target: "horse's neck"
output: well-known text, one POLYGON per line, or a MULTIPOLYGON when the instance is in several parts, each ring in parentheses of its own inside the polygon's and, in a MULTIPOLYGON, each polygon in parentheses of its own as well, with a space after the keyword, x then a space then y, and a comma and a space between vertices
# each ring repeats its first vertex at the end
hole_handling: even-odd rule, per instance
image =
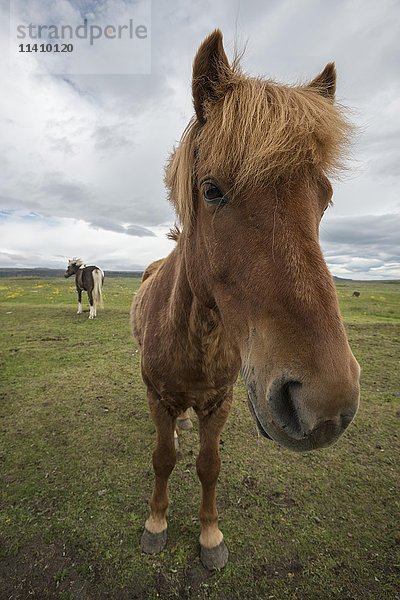
POLYGON ((220 316, 216 308, 211 308, 206 305, 201 297, 199 297, 189 280, 186 261, 183 253, 180 255, 176 255, 175 276, 169 298, 166 316, 172 330, 180 332, 180 335, 187 336, 189 342, 197 345, 202 344, 208 339, 210 332, 218 330, 221 341, 222 342, 225 337, 220 316))
POLYGON ((168 324, 175 329, 183 329, 188 327, 191 313, 196 302, 195 298, 190 287, 186 272, 185 260, 183 254, 176 251, 167 257, 165 266, 163 272, 164 276, 168 279, 168 283, 171 287, 168 295, 167 308, 165 314, 168 324))

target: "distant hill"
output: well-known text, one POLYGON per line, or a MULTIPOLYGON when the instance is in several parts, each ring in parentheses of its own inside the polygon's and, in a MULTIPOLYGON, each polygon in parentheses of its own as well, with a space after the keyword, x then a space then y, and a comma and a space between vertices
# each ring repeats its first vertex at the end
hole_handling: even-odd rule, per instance
MULTIPOLYGON (((63 277, 65 271, 61 269, 41 268, 13 268, 0 268, 0 277, 45 277, 54 278, 63 277)), ((125 271, 113 271, 105 270, 107 277, 141 277, 143 274, 143 270, 125 271)), ((353 281, 350 279, 343 279, 345 278, 334 277, 334 281, 353 281)))
MULTIPOLYGON (((64 276, 65 270, 61 269, 41 268, 0 268, 0 277, 22 277, 59 278, 64 276)), ((105 272, 107 277, 141 277, 144 271, 110 271, 108 270, 105 272)))
MULTIPOLYGON (((38 268, 9 268, 0 268, 0 277, 16 277, 49 278, 59 278, 64 276, 64 269, 38 268)), ((114 271, 106 270, 105 272, 107 277, 142 277, 143 273, 143 270, 124 271, 114 271)), ((362 283, 362 281, 333 276, 334 281, 338 283, 343 282, 353 282, 355 286, 358 283, 362 283)), ((364 280, 367 281, 373 281, 381 283, 399 283, 399 280, 364 280)))

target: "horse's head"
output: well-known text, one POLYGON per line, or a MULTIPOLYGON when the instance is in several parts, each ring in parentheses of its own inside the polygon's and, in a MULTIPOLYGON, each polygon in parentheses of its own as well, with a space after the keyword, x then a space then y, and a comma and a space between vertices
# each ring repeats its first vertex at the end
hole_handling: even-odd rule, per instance
POLYGON ((319 246, 319 223, 331 200, 332 189, 327 176, 338 168, 350 127, 335 104, 335 68, 331 63, 309 85, 290 87, 244 76, 236 64, 230 66, 223 48, 221 32, 215 31, 203 42, 193 63, 193 94, 196 117, 189 125, 167 168, 166 180, 183 227, 182 242, 185 248, 188 276, 193 292, 203 304, 218 311, 225 328, 241 354, 242 372, 248 388, 250 408, 260 432, 292 450, 302 451, 332 445, 355 416, 359 399, 359 367, 350 349, 340 314, 334 285, 319 246))
POLYGON ((74 259, 69 259, 67 269, 64 274, 64 277, 67 278, 77 273, 78 269, 83 265, 84 265, 83 261, 80 259, 74 259))

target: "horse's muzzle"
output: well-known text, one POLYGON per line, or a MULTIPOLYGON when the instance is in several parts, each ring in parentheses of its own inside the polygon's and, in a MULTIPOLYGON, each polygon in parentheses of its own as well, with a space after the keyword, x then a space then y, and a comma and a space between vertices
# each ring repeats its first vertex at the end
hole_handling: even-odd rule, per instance
MULTIPOLYGON (((307 397, 300 382, 279 380, 271 386, 266 400, 261 405, 255 384, 247 382, 249 407, 260 433, 266 437, 293 451, 302 452, 330 446, 336 442, 351 422, 358 408, 358 393, 354 394, 345 401, 338 403, 336 412, 331 410, 325 413, 321 408, 321 414, 317 415, 307 405, 307 397)), ((332 407, 327 403, 328 408, 332 407)))

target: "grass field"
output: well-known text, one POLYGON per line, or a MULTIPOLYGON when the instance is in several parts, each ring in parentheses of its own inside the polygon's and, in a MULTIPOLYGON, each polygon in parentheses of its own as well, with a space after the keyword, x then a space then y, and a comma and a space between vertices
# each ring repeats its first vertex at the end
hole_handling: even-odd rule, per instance
POLYGON ((76 297, 70 280, 0 279, 1 356, 0 529, 0 599, 135 599, 172 598, 341 600, 400 599, 400 512, 399 479, 400 421, 400 284, 364 283, 338 283, 338 293, 352 348, 362 367, 362 403, 356 420, 334 448, 303 455, 294 454, 258 437, 247 409, 243 384, 237 383, 233 410, 222 438, 222 469, 218 491, 221 525, 230 553, 230 562, 223 571, 211 574, 205 571, 198 560, 198 513, 200 488, 194 468, 199 442, 196 428, 181 435, 181 457, 171 478, 168 548, 158 557, 142 556, 138 547, 152 484, 151 454, 154 442, 154 428, 149 418, 139 368, 139 356, 130 337, 128 314, 132 294, 139 284, 137 279, 106 279, 105 307, 96 320, 87 320, 88 313, 76 315, 76 297), (360 298, 350 297, 354 288, 361 292, 360 298))

